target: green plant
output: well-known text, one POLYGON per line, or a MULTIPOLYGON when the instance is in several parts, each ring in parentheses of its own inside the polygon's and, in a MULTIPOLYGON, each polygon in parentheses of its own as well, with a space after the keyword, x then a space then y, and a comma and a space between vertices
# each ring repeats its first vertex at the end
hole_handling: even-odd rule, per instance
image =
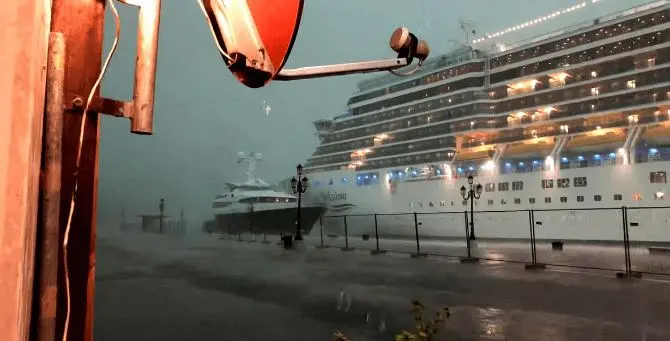
MULTIPOLYGON (((439 332, 441 327, 450 316, 450 312, 448 307, 444 307, 443 309, 436 312, 434 318, 427 322, 424 316, 425 307, 419 300, 412 300, 412 309, 411 311, 414 315, 415 329, 414 333, 404 330, 395 335, 395 341, 430 341, 439 332)), ((335 341, 350 341, 347 336, 343 334, 339 329, 334 333, 335 341)))

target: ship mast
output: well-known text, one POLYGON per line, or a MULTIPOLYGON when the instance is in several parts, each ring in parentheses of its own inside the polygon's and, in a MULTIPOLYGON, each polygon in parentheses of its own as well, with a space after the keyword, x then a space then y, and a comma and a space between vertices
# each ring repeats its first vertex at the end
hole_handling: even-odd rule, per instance
POLYGON ((261 182, 255 174, 256 167, 256 163, 262 159, 262 153, 251 152, 247 154, 244 152, 238 152, 238 163, 246 162, 248 165, 248 169, 245 173, 248 178, 247 183, 253 184, 261 182))

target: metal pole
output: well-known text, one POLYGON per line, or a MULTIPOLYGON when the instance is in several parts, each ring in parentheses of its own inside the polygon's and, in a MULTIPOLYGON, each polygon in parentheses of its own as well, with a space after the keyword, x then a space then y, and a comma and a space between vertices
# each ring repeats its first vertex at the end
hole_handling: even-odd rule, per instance
POLYGON ((533 211, 532 209, 528 211, 529 219, 529 228, 530 236, 531 248, 531 252, 532 264, 536 264, 536 246, 535 241, 534 220, 534 216, 533 211))
POLYGON ((625 261, 625 270, 626 274, 630 274, 632 272, 630 258, 630 248, 628 230, 628 225, 627 208, 624 206, 622 206, 622 216, 624 245, 625 261))
POLYGON ((135 2, 139 4, 137 47, 137 53, 135 68, 135 75, 133 97, 133 111, 131 116, 131 132, 138 134, 152 134, 153 130, 153 119, 154 103, 155 81, 156 76, 160 14, 161 0, 154 0, 137 2, 130 0, 131 3, 135 2))
POLYGON ((420 245, 418 229, 418 216, 417 212, 415 212, 413 213, 414 217, 415 236, 416 243, 417 255, 421 254, 420 253, 420 245))
POLYGON ((65 59, 65 41, 63 33, 53 32, 50 34, 47 70, 45 137, 44 149, 45 163, 43 190, 42 228, 39 235, 41 244, 38 263, 40 267, 39 286, 40 299, 38 310, 39 317, 36 340, 43 341, 53 341, 56 337, 56 325, 58 278, 59 250, 60 243, 59 236, 60 202, 62 162, 62 138, 64 107, 63 101, 64 97, 65 59))
MULTIPOLYGON (((85 114, 78 104, 84 102, 94 85, 101 70, 105 7, 105 2, 97 1, 78 1, 52 0, 51 32, 61 32, 67 39, 67 45, 74 48, 67 48, 67 66, 65 74, 65 93, 78 97, 71 103, 65 103, 66 107, 63 124, 62 164, 60 225, 62 234, 67 222, 71 200, 75 200, 74 212, 71 224, 73 229, 69 239, 67 264, 70 286, 70 309, 66 309, 64 301, 59 299, 57 313, 58 319, 57 335, 64 334, 66 313, 69 317, 66 340, 80 340, 89 341, 93 339, 93 319, 94 313, 96 254, 96 218, 100 124, 99 115, 91 110, 85 114), (79 167, 75 169, 78 151, 81 147, 81 157, 79 167), (80 133, 83 128, 84 138, 80 144, 80 133), (76 197, 73 198, 75 181, 77 185, 76 197)), ((64 275, 64 266, 59 266, 59 271, 64 275)), ((59 297, 65 297, 65 293, 59 290, 59 297)), ((99 96, 99 88, 94 93, 94 98, 99 96)))
POLYGON ((319 217, 320 229, 320 238, 321 248, 325 247, 324 246, 323 231, 323 224, 322 222, 323 216, 320 215, 319 217))
POLYGON ((164 200, 162 197, 160 200, 159 210, 160 208, 159 227, 159 231, 162 235, 163 232, 163 228, 164 212, 164 200))
POLYGON ((470 239, 468 227, 469 223, 468 218, 468 213, 466 209, 464 212, 465 232, 466 239, 467 257, 470 258, 471 258, 471 254, 470 239))
POLYGON ((347 221, 347 217, 345 214, 344 218, 344 222, 345 238, 345 248, 348 249, 349 249, 348 238, 348 230, 347 221))
POLYGON ((380 251, 379 246, 379 241, 378 228, 378 224, 377 215, 375 212, 374 217, 374 226, 375 230, 376 246, 376 252, 378 252, 380 251))
POLYGON ((297 214, 296 231, 295 238, 293 238, 297 241, 303 240, 301 233, 302 227, 301 206, 301 199, 303 191, 302 185, 300 179, 299 180, 297 185, 298 193, 298 205, 297 214))
POLYGON ((470 235, 470 239, 472 240, 476 240, 474 229, 474 190, 471 189, 469 195, 470 193, 470 230, 471 228, 470 235))

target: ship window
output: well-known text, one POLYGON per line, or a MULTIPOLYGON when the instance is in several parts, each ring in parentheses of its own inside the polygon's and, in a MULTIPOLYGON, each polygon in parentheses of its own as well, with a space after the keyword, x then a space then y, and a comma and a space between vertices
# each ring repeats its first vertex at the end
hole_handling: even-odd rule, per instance
POLYGON ((551 197, 545 197, 545 203, 551 203, 551 197))
POLYGON ((657 200, 663 200, 664 198, 664 192, 658 191, 654 193, 654 199, 657 200))
POLYGON ((485 186, 485 191, 488 192, 494 192, 495 190, 495 183, 486 183, 485 186))
POLYGON ((563 203, 567 203, 568 199, 567 201, 567 197, 563 196, 564 197, 560 197, 560 202, 563 203))
POLYGON ((620 194, 615 194, 614 196, 614 200, 617 201, 621 201, 622 199, 622 195, 620 194))
POLYGON ((429 203, 429 207, 434 207, 434 205, 432 201, 430 202, 429 203))
POLYGON ((536 203, 536 199, 534 197, 530 197, 532 198, 529 198, 529 203, 532 205, 536 203))
POLYGON ((341 180, 342 185, 343 184, 347 184, 349 182, 349 178, 345 177, 344 176, 341 180))
POLYGON ((519 198, 515 198, 514 201, 515 204, 521 204, 521 199, 519 198))
POLYGON ((468 201, 467 200, 463 200, 462 203, 464 206, 467 205, 468 201))
POLYGON ((501 205, 505 205, 507 202, 505 199, 501 199, 501 205))
POLYGON ((594 201, 597 201, 598 202, 602 200, 602 196, 600 195, 594 195, 594 201))
POLYGON ((635 201, 639 201, 642 200, 642 197, 640 193, 636 193, 632 195, 632 199, 635 201))
POLYGON ((631 89, 636 88, 636 81, 634 80, 629 80, 626 84, 627 88, 631 89))
POLYGON ((554 183, 553 179, 545 179, 543 180, 542 181, 542 188, 544 189, 548 189, 553 188, 554 184, 554 183))
POLYGON ((587 185, 587 178, 585 177, 575 177, 573 181, 574 181, 574 187, 586 187, 587 185))
POLYGON ((655 172, 650 172, 650 183, 663 183, 663 184, 667 183, 667 173, 664 171, 659 171, 655 172))
POLYGON ((378 174, 377 172, 374 172, 370 173, 361 173, 356 176, 356 182, 357 186, 366 186, 376 184, 378 183, 378 174))
POLYGON ((509 182, 502 182, 498 183, 498 191, 508 191, 509 189, 509 182))
POLYGON ((230 202, 216 202, 213 204, 213 208, 222 208, 230 205, 232 203, 230 202))
POLYGON ((444 206, 442 207, 446 206, 446 201, 440 201, 440 206, 444 206))
POLYGON ((569 188, 570 186, 570 179, 568 178, 561 178, 557 180, 557 187, 560 188, 569 188))
POLYGON ((493 205, 494 204, 494 200, 492 199, 488 199, 488 205, 493 205))
POLYGON ((512 190, 514 191, 523 190, 523 182, 521 181, 515 181, 513 182, 512 183, 512 190))
POLYGON ((413 202, 409 202, 409 207, 413 207, 414 206, 413 202))
POLYGON ((584 196, 577 196, 577 202, 584 202, 584 196))

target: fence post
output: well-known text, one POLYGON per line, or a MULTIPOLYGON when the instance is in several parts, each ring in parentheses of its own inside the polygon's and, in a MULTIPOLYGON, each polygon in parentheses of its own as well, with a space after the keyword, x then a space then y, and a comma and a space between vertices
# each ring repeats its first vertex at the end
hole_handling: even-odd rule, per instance
POLYGON ((323 248, 324 248, 323 230, 323 221, 322 223, 323 216, 320 215, 319 217, 320 231, 320 247, 323 248))
POLYGON ((371 251, 372 256, 373 255, 386 253, 386 251, 384 251, 380 250, 379 245, 378 223, 378 221, 377 215, 375 212, 374 214, 374 227, 375 233, 376 249, 371 251))
POLYGON ((615 275, 619 278, 641 278, 641 273, 632 271, 631 257, 630 252, 629 226, 628 215, 627 216, 628 210, 627 206, 622 206, 622 219, 623 237, 625 260, 625 273, 619 272, 615 275))
POLYGON ((350 251, 354 249, 350 248, 349 249, 348 237, 348 233, 347 216, 345 215, 343 216, 344 220, 344 224, 345 240, 345 247, 340 249, 343 251, 350 251))
POLYGON ((471 247, 469 235, 469 220, 468 211, 464 209, 464 222, 466 243, 467 253, 467 258, 461 258, 460 261, 462 263, 478 263, 480 258, 472 257, 471 252, 471 247))
POLYGON ((262 243, 266 244, 270 243, 267 239, 267 232, 264 232, 263 235, 263 239, 262 243))
POLYGON ((411 255, 412 258, 427 257, 427 253, 421 253, 420 248, 420 244, 418 228, 419 225, 418 220, 418 214, 419 213, 415 212, 413 213, 414 219, 415 238, 416 244, 416 253, 411 255))
POLYGON ((534 210, 530 209, 528 212, 529 220, 529 228, 531 248, 531 263, 525 263, 525 270, 532 270, 545 269, 547 265, 538 263, 537 261, 536 242, 535 227, 534 210))

